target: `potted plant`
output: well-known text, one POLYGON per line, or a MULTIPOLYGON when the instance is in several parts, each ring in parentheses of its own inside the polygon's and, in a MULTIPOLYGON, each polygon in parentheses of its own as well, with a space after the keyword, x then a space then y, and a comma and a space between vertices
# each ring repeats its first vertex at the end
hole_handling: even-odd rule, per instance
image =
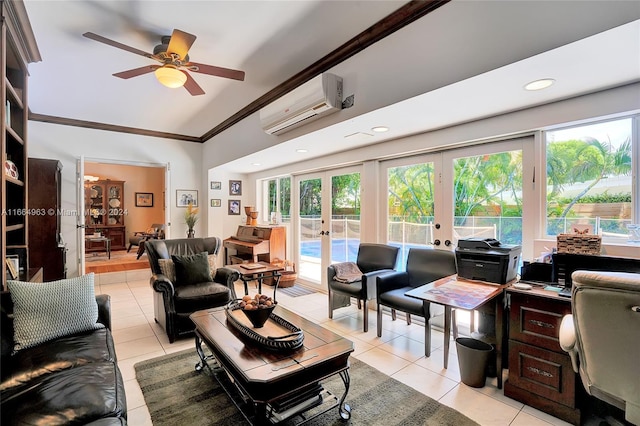
POLYGON ((193 227, 197 223, 198 219, 198 215, 199 209, 196 207, 194 207, 192 202, 189 202, 186 210, 184 215, 185 221, 188 227, 188 231, 187 236, 189 238, 194 238, 195 234, 193 227))

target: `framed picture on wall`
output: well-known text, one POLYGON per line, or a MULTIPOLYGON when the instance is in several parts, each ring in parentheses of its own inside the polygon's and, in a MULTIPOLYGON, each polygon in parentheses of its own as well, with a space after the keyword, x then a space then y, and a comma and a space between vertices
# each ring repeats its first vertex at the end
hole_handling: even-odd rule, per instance
POLYGON ((228 203, 228 215, 240 215, 241 200, 229 200, 228 203))
POLYGON ((222 182, 218 181, 213 181, 210 183, 212 191, 213 190, 220 190, 222 182))
POLYGON ((242 181, 238 180, 230 180, 229 183, 229 195, 233 196, 242 195, 242 181))
POLYGON ((176 190, 176 203, 177 207, 187 207, 191 203, 193 207, 198 207, 198 190, 176 190))
POLYGON ((211 207, 221 207, 221 199, 211 199, 211 207))
POLYGON ((153 207, 154 203, 153 197, 153 193, 149 193, 137 192, 135 194, 135 206, 138 207, 153 207))

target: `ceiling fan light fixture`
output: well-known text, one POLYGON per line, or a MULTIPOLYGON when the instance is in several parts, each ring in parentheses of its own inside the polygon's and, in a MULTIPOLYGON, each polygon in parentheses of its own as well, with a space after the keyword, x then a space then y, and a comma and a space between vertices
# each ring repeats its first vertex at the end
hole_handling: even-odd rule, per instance
POLYGON ((170 88, 177 88, 181 87, 186 83, 187 77, 182 71, 178 70, 175 66, 171 65, 166 65, 159 68, 155 71, 155 75, 158 81, 163 85, 170 88))

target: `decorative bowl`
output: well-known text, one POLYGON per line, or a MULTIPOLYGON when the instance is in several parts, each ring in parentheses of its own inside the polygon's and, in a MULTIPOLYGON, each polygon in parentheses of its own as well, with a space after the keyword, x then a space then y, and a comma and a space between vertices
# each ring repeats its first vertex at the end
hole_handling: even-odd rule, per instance
POLYGON ((274 304, 273 306, 248 310, 241 308, 240 309, 250 321, 255 328, 261 328, 265 323, 270 316, 274 309, 275 309, 276 305, 274 304))

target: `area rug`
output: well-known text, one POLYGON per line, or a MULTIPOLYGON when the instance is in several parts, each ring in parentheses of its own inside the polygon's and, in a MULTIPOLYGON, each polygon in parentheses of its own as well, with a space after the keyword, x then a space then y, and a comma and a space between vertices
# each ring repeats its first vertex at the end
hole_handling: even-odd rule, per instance
POLYGON ((294 286, 282 288, 279 287, 277 291, 281 293, 285 294, 291 297, 298 297, 315 293, 315 291, 306 288, 298 285, 294 285, 294 286))
MULTIPOLYGON (((154 426, 184 426, 237 425, 248 424, 212 375, 212 369, 206 368, 197 373, 194 368, 198 360, 194 348, 135 364, 136 377, 142 390, 154 426)), ((346 401, 351 407, 352 413, 350 421, 346 423, 340 420, 337 407, 304 424, 315 426, 370 425, 376 426, 401 425, 442 425, 461 426, 478 424, 456 411, 445 406, 356 359, 351 358, 351 385, 346 401)), ((337 376, 322 384, 337 395, 343 394, 344 385, 337 376)), ((296 419, 286 420, 285 425, 296 424, 296 419)))

